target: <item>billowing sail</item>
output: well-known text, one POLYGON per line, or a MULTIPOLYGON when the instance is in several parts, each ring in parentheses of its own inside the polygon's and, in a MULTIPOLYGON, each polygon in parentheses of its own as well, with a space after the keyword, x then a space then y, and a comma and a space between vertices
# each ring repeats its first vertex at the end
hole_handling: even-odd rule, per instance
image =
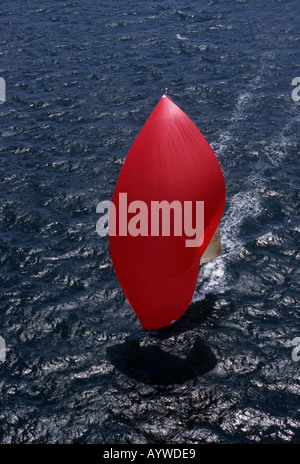
MULTIPOLYGON (((109 219, 109 242, 111 257, 118 280, 132 308, 145 329, 157 329, 168 325, 179 319, 186 311, 193 297, 199 271, 201 258, 215 234, 215 245, 219 240, 217 236, 217 228, 223 212, 225 201, 225 182, 219 162, 207 141, 188 116, 168 96, 163 96, 159 101, 135 140, 125 160, 115 187, 109 219)), ((213 253, 216 257, 219 252, 214 245, 213 253)))

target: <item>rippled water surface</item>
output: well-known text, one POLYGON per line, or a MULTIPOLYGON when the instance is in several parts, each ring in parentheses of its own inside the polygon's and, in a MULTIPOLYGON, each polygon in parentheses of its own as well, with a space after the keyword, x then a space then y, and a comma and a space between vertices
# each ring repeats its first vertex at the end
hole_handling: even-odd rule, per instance
POLYGON ((292 358, 294 338, 300 337, 299 314, 299 159, 300 105, 291 98, 293 77, 299 76, 299 5, 296 0, 236 1, 93 1, 1 1, 0 76, 6 80, 6 101, 0 105, 0 174, 1 180, 0 277, 1 303, 0 334, 6 344, 6 358, 0 362, 0 441, 4 443, 290 443, 300 443, 300 393, 299 372, 300 362, 292 358), (224 255, 201 267, 196 291, 190 308, 176 324, 156 332, 143 330, 121 291, 111 263, 107 240, 95 232, 97 202, 110 199, 123 162, 134 139, 161 96, 167 86, 173 100, 189 115, 213 147, 223 169, 227 191, 226 206, 220 226, 224 255))

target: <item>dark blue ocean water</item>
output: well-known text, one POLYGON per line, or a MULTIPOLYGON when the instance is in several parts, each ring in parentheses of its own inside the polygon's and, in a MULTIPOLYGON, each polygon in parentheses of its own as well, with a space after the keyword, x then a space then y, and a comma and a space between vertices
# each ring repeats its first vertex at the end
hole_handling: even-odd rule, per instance
POLYGON ((300 76, 299 1, 291 0, 134 1, 2 0, 0 10, 0 76, 6 80, 6 101, 0 105, 0 167, 1 189, 0 260, 0 335, 6 342, 6 358, 0 364, 0 443, 147 443, 151 444, 242 443, 300 443, 300 360, 293 359, 293 340, 300 335, 299 312, 299 165, 300 103, 291 99, 293 77, 300 76), (202 266, 194 298, 185 315, 168 329, 148 332, 143 330, 121 291, 111 263, 107 239, 96 234, 96 203, 111 199, 118 175, 130 146, 167 86, 172 100, 190 116, 214 149, 223 170, 227 189, 226 207, 220 226, 224 255, 202 266))

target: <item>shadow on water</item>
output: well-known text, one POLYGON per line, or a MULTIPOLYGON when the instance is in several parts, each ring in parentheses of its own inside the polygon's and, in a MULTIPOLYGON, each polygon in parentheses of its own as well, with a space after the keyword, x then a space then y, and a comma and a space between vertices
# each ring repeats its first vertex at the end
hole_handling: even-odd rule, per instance
POLYGON ((107 353, 110 360, 115 367, 124 374, 130 377, 147 384, 166 385, 175 384, 179 384, 205 374, 214 368, 217 362, 216 358, 210 348, 197 337, 189 354, 184 358, 166 352, 156 345, 152 346, 140 346, 139 340, 132 340, 128 339, 124 343, 112 346, 107 349, 107 353))

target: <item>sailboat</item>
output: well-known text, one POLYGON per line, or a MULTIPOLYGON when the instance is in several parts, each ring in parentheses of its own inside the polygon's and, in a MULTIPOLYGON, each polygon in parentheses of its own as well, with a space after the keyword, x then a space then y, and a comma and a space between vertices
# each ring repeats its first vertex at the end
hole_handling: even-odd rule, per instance
POLYGON ((189 307, 194 293, 201 264, 215 258, 221 254, 221 246, 219 225, 224 209, 226 193, 225 182, 221 167, 214 152, 200 131, 184 111, 165 93, 160 99, 131 146, 120 172, 113 194, 111 212, 109 218, 109 245, 112 261, 120 286, 144 329, 153 330, 168 326, 180 319, 189 307))

